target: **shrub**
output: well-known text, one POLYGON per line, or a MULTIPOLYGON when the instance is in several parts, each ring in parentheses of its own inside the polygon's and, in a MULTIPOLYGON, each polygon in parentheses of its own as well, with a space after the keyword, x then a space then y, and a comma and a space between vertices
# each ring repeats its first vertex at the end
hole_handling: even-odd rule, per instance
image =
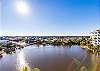
POLYGON ((40 69, 39 68, 35 68, 31 71, 40 71, 40 69))

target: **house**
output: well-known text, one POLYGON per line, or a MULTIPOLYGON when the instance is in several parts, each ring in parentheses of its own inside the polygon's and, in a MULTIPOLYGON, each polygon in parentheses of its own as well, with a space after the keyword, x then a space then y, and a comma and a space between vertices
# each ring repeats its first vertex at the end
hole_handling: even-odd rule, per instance
POLYGON ((0 44, 7 45, 5 44, 9 43, 9 40, 0 40, 0 44))

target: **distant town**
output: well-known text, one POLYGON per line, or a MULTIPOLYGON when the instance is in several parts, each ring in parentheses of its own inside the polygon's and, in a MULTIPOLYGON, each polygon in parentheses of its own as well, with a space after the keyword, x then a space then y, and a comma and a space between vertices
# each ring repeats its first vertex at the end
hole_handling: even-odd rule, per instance
POLYGON ((78 45, 82 46, 84 49, 84 47, 90 49, 88 50, 92 50, 94 53, 95 51, 100 53, 100 30, 96 30, 96 31, 90 33, 90 36, 1 36, 0 39, 0 54, 1 56, 4 52, 9 53, 15 52, 16 49, 20 49, 25 47, 28 46, 32 45, 36 45, 40 46, 38 45, 46 46, 50 45, 55 46, 65 46, 78 45))

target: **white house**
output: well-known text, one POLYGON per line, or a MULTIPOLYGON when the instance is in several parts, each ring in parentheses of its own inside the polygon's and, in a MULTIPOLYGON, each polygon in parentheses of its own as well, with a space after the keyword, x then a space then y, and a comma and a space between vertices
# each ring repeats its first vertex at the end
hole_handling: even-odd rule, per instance
POLYGON ((8 40, 0 40, 0 43, 2 44, 6 44, 10 41, 8 40))

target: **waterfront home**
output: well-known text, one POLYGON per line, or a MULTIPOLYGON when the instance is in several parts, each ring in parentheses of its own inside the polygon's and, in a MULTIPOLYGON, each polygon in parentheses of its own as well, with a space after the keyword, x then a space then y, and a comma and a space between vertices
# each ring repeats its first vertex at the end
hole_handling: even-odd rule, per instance
POLYGON ((100 29, 99 29, 95 31, 90 33, 91 42, 94 46, 99 45, 100 45, 100 29))
POLYGON ((0 43, 3 45, 5 45, 9 43, 9 40, 0 40, 0 43))

